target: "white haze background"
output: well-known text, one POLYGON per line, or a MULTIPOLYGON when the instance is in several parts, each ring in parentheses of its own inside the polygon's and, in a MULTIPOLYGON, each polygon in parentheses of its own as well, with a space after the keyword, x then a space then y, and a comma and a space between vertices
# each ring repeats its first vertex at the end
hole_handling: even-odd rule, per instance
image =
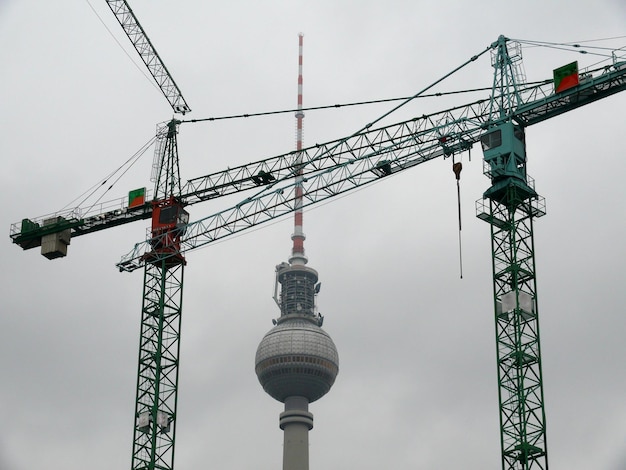
MULTIPOLYGON (((305 213, 304 224, 309 265, 320 272, 319 307, 340 354, 340 373, 331 393, 311 406, 316 425, 310 434, 311 469, 499 469, 499 427, 488 225, 474 217, 474 202, 488 186, 477 147, 464 163, 461 181, 464 279, 459 279, 456 187, 449 159, 433 161, 305 213)), ((468 1, 286 1, 176 2, 136 0, 130 3, 192 108, 191 119, 295 108, 298 32, 304 32, 304 107, 412 95, 490 45, 499 36, 559 43, 622 36, 612 46, 625 44, 626 8, 621 0, 528 2, 468 1)), ((553 468, 618 470, 626 467, 626 411, 624 275, 626 225, 624 131, 625 94, 620 94, 527 129, 528 167, 548 205, 548 215, 535 224, 535 234, 549 452, 553 468)), ((4 241, 1 245, 0 388, 0 469, 62 468, 66 470, 126 468, 130 464, 142 280, 142 273, 120 274, 113 265, 145 235, 148 223, 138 223, 73 239, 66 259, 51 261, 4 241)), ((118 46, 86 1, 0 1, 0 151, 4 225, 58 210, 127 159, 153 135, 156 123, 172 118, 168 104, 118 46)), ((283 443, 277 417, 283 407, 263 392, 253 371, 255 348, 279 312, 271 298, 275 265, 289 257, 292 220, 286 220, 189 254, 185 277, 176 468, 280 469, 283 443)), ((181 125, 179 138, 182 177, 187 179, 288 151, 295 146, 295 119, 291 115, 181 125)), ((391 108, 386 104, 306 113, 304 139, 308 145, 348 135, 391 108)), ((553 68, 575 60, 589 66, 602 58, 543 48, 524 48, 528 80, 550 78, 553 68)), ((487 55, 438 90, 447 91, 491 85, 492 72, 487 55)), ((149 183, 151 153, 110 194, 111 199, 149 183)), ((103 0, 89 1, 135 62, 140 62, 103 0)), ((397 121, 448 107, 450 99, 421 100, 398 115, 397 121)), ((190 206, 192 221, 238 202, 238 198, 190 206)))

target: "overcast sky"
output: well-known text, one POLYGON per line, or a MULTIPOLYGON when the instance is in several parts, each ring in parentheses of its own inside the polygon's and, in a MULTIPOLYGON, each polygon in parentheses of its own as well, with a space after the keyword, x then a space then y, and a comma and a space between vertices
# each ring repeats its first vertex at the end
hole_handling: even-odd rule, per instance
MULTIPOLYGON (((435 160, 304 214, 308 264, 319 271, 322 288, 317 302, 340 353, 340 373, 330 394, 310 406, 316 424, 310 435, 311 469, 500 469, 500 454, 489 226, 475 217, 474 203, 488 186, 478 147, 462 161, 463 279, 459 279, 456 185, 449 160, 435 160)), ((500 36, 560 43, 622 37, 584 44, 610 48, 626 46, 626 5, 622 0, 496 1, 232 1, 228 2, 135 0, 130 3, 193 110, 190 119, 295 108, 296 103, 298 32, 304 32, 304 105, 316 106, 412 95, 485 48, 500 36)), ((547 203, 548 215, 534 224, 548 444, 553 469, 626 469, 626 312, 624 307, 626 212, 623 93, 527 129, 528 170, 547 203)), ((119 274, 114 264, 146 235, 147 222, 138 223, 73 239, 67 258, 48 262, 36 249, 24 252, 7 238, 0 246, 2 308, 0 312, 0 470, 126 468, 130 465, 142 283, 141 272, 119 274)), ((173 116, 167 102, 117 44, 97 15, 137 63, 136 55, 103 0, 77 1, 0 0, 0 154, 4 225, 57 211, 130 157, 154 134, 155 124, 173 116)), ((272 297, 275 265, 289 257, 293 221, 286 220, 189 254, 185 277, 176 468, 280 469, 283 439, 277 420, 283 406, 264 393, 254 373, 254 351, 279 314, 272 297)), ((295 118, 289 115, 181 125, 179 138, 182 177, 187 179, 292 150, 295 145, 295 118)), ((390 104, 305 113, 304 145, 346 136, 390 109, 390 104)), ((599 63, 604 57, 543 48, 523 48, 528 80, 550 79, 553 69, 577 59, 582 67, 599 63)), ((492 85, 492 70, 487 55, 438 90, 449 91, 492 85)), ((121 197, 136 187, 149 186, 152 150, 106 198, 121 197)), ((216 201, 189 207, 192 221, 225 208, 231 201, 216 201)), ((419 102, 406 111, 418 116, 450 106, 449 100, 419 102)))

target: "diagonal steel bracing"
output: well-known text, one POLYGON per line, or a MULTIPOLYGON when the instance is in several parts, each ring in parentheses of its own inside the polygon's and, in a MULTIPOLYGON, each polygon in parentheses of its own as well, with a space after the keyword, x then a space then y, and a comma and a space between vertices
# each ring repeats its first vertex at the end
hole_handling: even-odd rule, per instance
POLYGON ((491 228, 498 376, 502 455, 503 470, 547 470, 547 455, 539 333, 533 235, 533 219, 543 214, 543 200, 537 196, 520 201, 506 193, 503 199, 508 202, 504 204, 493 199, 489 201, 489 217, 491 228))
POLYGON ((178 381, 178 373, 184 263, 173 264, 162 261, 155 264, 146 263, 145 268, 140 343, 132 461, 132 470, 169 470, 173 469, 178 381))

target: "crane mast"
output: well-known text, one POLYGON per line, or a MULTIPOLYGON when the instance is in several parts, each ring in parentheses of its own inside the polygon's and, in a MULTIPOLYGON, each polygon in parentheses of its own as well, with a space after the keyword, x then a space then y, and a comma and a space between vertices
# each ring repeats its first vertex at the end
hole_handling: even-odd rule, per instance
MULTIPOLYGON (((157 141, 154 170, 154 197, 149 209, 145 207, 137 214, 146 215, 150 212, 152 221, 151 238, 155 240, 145 258, 134 424, 132 458, 131 469, 136 470, 172 470, 174 465, 180 336, 184 266, 186 262, 180 251, 180 244, 189 216, 180 197, 181 189, 177 139, 179 121, 173 118, 167 125, 165 130, 157 133, 157 141)), ((183 115, 191 110, 151 42, 126 1, 107 0, 108 5, 147 67, 174 111, 183 115)))
POLYGON ((179 249, 185 226, 188 222, 188 215, 180 198, 180 181, 177 142, 177 127, 180 121, 172 120, 167 124, 167 132, 161 133, 157 148, 158 170, 154 190, 155 198, 152 202, 152 222, 151 237, 155 240, 145 258, 135 410, 135 418, 133 438, 132 470, 173 469, 178 385, 178 375, 184 266, 186 262, 179 249))
MULTIPOLYGON (((484 174, 490 178, 492 184, 485 192, 478 206, 478 217, 488 222, 491 228, 491 242, 498 384, 502 469, 507 470, 548 469, 548 462, 536 284, 533 226, 534 218, 545 215, 545 201, 536 192, 526 170, 525 128, 509 119, 499 124, 491 126, 481 138, 484 157, 484 174)), ((492 93, 492 112, 506 118, 520 104, 517 93, 521 53, 510 48, 506 38, 500 37, 493 52, 494 82, 492 93)))
POLYGON ((351 136, 199 177, 182 184, 179 176, 177 140, 178 128, 184 121, 172 120, 158 136, 154 200, 132 207, 85 216, 79 210, 32 220, 27 218, 11 227, 11 240, 26 250, 42 245, 42 253, 52 259, 66 254, 43 250, 49 239, 64 245, 72 237, 151 217, 152 227, 150 238, 138 244, 116 264, 122 272, 144 268, 144 280, 133 452, 133 470, 173 469, 183 278, 186 252, 435 159, 465 152, 480 142, 484 154, 483 169, 491 184, 477 203, 477 217, 490 224, 502 470, 548 470, 548 463, 539 330, 533 221, 545 214, 545 200, 536 192, 533 180, 526 171, 525 128, 626 89, 626 61, 586 72, 579 82, 565 90, 555 90, 552 79, 529 85, 522 75, 520 50, 503 35, 491 47, 494 80, 489 98, 374 129, 369 125, 351 136), (243 191, 253 193, 234 206, 189 224, 185 206, 243 191))

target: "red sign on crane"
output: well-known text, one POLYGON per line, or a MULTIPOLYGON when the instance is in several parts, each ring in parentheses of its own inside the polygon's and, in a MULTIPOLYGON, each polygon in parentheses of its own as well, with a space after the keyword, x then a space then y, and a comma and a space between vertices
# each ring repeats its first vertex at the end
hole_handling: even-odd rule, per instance
POLYGON ((559 93, 566 90, 574 87, 579 84, 578 65, 577 61, 571 63, 553 70, 554 83, 555 93, 559 93))

